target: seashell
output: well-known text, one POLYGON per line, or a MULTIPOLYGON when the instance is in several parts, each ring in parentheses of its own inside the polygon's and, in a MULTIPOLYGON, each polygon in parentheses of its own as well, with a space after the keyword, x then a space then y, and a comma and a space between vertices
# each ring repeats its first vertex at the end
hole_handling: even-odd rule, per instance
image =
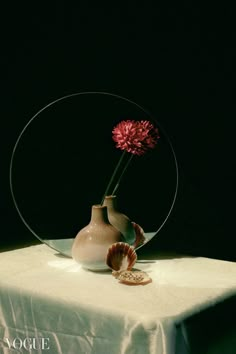
POLYGON ((118 272, 113 272, 113 275, 118 279, 120 283, 123 283, 129 285, 144 285, 149 283, 153 281, 152 280, 148 275, 148 274, 142 271, 122 271, 118 272))
POLYGON ((118 242, 113 244, 109 247, 106 260, 106 265, 114 271, 116 271, 131 270, 135 263, 137 259, 137 255, 133 247, 126 243, 122 242, 118 242))
POLYGON ((135 243, 134 241, 133 247, 136 248, 142 245, 145 241, 146 240, 144 231, 140 225, 134 222, 132 222, 132 226, 133 225, 136 236, 135 243))

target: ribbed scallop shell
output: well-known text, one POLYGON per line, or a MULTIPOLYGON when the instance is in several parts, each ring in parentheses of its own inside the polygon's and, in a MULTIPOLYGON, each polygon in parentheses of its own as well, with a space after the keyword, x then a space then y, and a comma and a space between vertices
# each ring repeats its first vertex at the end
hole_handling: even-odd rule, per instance
POLYGON ((145 243, 146 237, 145 239, 145 234, 143 228, 138 224, 134 222, 132 222, 132 224, 134 228, 136 236, 136 239, 133 246, 135 249, 145 243))
POLYGON ((135 251, 133 247, 126 243, 122 242, 118 242, 111 245, 108 250, 106 262, 109 268, 110 268, 114 271, 116 271, 131 270, 135 263, 137 259, 137 256, 135 251))

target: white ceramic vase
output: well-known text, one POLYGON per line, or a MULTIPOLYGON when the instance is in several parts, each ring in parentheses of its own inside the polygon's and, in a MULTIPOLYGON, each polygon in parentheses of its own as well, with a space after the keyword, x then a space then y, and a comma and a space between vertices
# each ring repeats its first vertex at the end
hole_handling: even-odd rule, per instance
POLYGON ((72 258, 77 262, 82 265, 83 268, 94 271, 99 271, 108 269, 106 263, 106 259, 108 248, 114 243, 124 241, 121 233, 118 229, 111 225, 108 219, 107 210, 107 206, 93 205, 91 213, 91 219, 89 224, 79 231, 74 240, 72 247, 72 258))

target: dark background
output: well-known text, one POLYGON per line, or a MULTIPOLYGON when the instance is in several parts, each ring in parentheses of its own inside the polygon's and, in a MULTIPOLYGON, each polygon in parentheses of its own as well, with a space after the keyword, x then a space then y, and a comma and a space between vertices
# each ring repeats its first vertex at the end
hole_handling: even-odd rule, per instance
POLYGON ((44 8, 36 4, 22 8, 22 4, 3 10, 1 81, 2 90, 1 111, 1 226, 1 249, 9 249, 38 242, 22 223, 14 207, 9 190, 9 166, 11 153, 16 140, 23 127, 36 112, 50 102, 67 94, 85 91, 104 91, 127 97, 152 112, 168 133, 178 158, 180 177, 180 188, 174 209, 167 223, 158 236, 145 247, 174 251, 235 261, 235 172, 235 70, 235 46, 234 13, 231 8, 199 8, 189 2, 178 6, 152 4, 147 2, 142 7, 128 1, 124 7, 113 5, 109 7, 81 2, 74 8, 68 9, 58 2, 55 7, 53 3, 44 8))

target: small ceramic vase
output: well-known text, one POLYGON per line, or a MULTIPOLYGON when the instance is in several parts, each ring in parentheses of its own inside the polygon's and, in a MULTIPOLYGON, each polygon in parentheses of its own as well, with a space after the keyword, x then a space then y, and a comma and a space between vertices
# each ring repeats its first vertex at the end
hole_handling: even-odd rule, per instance
POLYGON ((105 197, 103 205, 107 206, 108 210, 108 218, 110 223, 121 232, 124 237, 126 243, 129 243, 130 245, 134 244, 136 239, 136 235, 134 227, 131 221, 127 216, 120 212, 119 211, 117 207, 117 198, 115 195, 111 195, 105 197))
POLYGON ((109 223, 106 206, 96 205, 92 206, 91 219, 89 224, 81 230, 79 232, 75 238, 72 247, 72 258, 77 262, 81 264, 83 268, 94 271, 99 271, 108 269, 106 262, 107 252, 109 247, 114 243, 124 241, 121 232, 109 223))

